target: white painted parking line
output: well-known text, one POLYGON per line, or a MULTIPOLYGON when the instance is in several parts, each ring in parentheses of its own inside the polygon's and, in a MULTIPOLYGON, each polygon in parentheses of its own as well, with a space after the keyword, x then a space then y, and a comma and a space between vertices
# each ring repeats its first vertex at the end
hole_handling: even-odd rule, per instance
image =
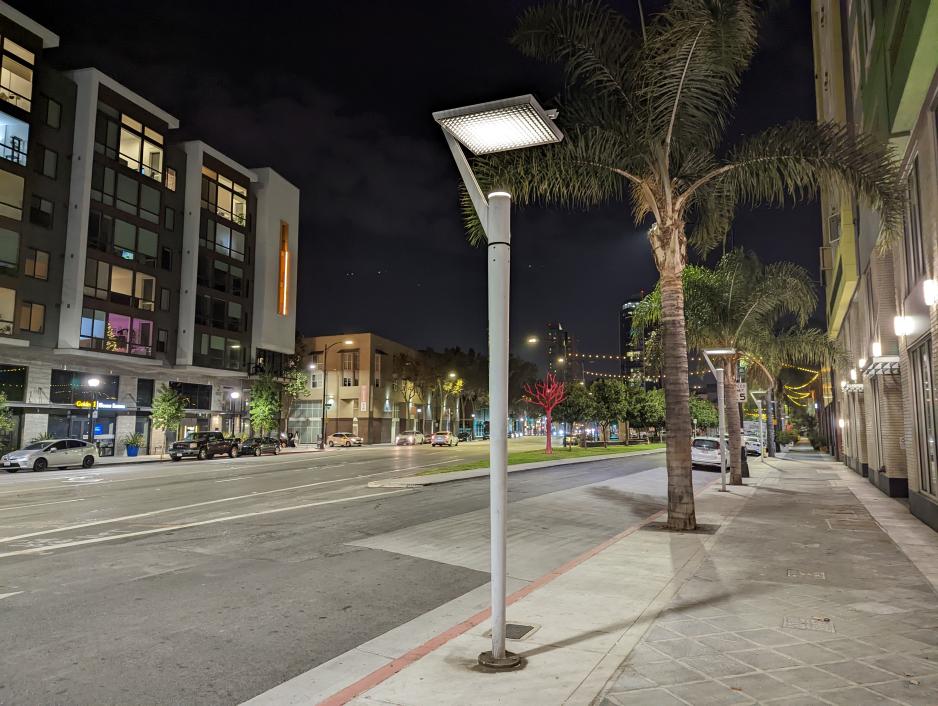
POLYGON ((0 507, 0 512, 33 507, 50 505, 67 503, 80 502, 83 498, 77 498, 68 500, 54 501, 13 506, 5 507, 0 507))
POLYGON ((0 559, 15 556, 45 553, 55 550, 157 534, 175 531, 181 529, 227 522, 254 517, 315 507, 349 502, 391 495, 410 491, 410 489, 398 490, 303 504, 289 507, 258 511, 237 515, 166 526, 159 528, 62 543, 46 546, 0 553, 0 559))
POLYGON ((67 526, 24 534, 5 537, 0 537, 0 542, 9 542, 39 536, 132 520, 183 510, 240 500, 289 491, 337 483, 354 481, 439 464, 426 464, 422 466, 414 466, 376 473, 329 480, 264 491, 255 491, 247 494, 211 500, 180 506, 166 508, 130 515, 67 526))

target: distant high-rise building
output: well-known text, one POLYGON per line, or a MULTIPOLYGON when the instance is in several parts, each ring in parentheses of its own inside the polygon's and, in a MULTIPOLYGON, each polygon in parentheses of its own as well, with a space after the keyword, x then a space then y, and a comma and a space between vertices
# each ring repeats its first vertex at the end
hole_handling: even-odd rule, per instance
POLYGON ((627 300, 621 305, 619 321, 620 339, 620 366, 621 374, 627 377, 629 382, 644 385, 646 381, 644 358, 644 336, 640 336, 636 341, 633 337, 633 329, 632 322, 635 309, 643 297, 643 291, 637 296, 627 300))
POLYGON ((564 381, 571 380, 583 380, 583 367, 582 362, 577 356, 575 339, 570 332, 563 327, 560 322, 547 324, 546 348, 548 372, 553 373, 559 379, 564 381))

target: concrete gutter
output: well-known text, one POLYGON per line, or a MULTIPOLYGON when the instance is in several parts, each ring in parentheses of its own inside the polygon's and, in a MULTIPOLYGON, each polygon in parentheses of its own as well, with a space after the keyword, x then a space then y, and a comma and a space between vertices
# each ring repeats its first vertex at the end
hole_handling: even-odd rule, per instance
MULTIPOLYGON (((488 477, 490 468, 481 468, 468 470, 434 474, 423 476, 412 476, 373 481, 368 483, 368 487, 405 488, 419 487, 482 477, 488 477)), ((589 462, 625 458, 631 458, 655 454, 664 453, 666 449, 662 448, 653 450, 598 455, 574 459, 547 461, 509 465, 507 471, 511 473, 560 466, 572 465, 589 462)))

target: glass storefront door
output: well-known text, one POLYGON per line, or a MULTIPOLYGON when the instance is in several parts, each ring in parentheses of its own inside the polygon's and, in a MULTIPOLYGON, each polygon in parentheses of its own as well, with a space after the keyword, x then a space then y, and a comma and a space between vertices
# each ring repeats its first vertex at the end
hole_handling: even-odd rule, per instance
POLYGON ((936 452, 935 403, 933 393, 932 354, 931 341, 929 339, 909 351, 913 376, 916 407, 916 425, 915 434, 917 443, 921 488, 923 492, 934 494, 938 485, 938 458, 936 452))

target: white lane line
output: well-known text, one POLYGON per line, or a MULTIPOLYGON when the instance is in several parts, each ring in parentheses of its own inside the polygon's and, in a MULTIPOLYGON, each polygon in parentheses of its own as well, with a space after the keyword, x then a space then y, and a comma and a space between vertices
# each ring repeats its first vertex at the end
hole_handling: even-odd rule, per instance
POLYGON ((58 528, 5 537, 0 537, 0 542, 9 542, 27 538, 63 532, 142 518, 151 516, 238 500, 249 499, 255 497, 336 483, 347 482, 405 471, 437 464, 428 464, 423 466, 415 466, 374 473, 317 482, 295 486, 264 491, 255 491, 248 494, 199 502, 191 504, 166 508, 114 518, 66 526, 58 528))
POLYGON ((77 498, 75 499, 37 503, 23 505, 4 507, 0 507, 0 512, 33 507, 66 503, 80 502, 83 498, 77 498))
POLYGON ((181 529, 232 521, 254 517, 303 509, 320 506, 343 503, 407 492, 412 489, 403 489, 391 491, 303 504, 289 507, 273 509, 180 524, 122 534, 75 541, 46 546, 0 553, 0 559, 8 557, 49 552, 54 550, 144 536, 169 532, 181 529))
POLYGON ((235 477, 214 480, 214 482, 219 483, 235 481, 244 479, 249 478, 253 478, 253 476, 239 476, 235 477))
POLYGON ((13 592, 2 594, 0 594, 0 600, 17 595, 18 595, 24 592, 22 591, 15 591, 17 592, 13 592))

